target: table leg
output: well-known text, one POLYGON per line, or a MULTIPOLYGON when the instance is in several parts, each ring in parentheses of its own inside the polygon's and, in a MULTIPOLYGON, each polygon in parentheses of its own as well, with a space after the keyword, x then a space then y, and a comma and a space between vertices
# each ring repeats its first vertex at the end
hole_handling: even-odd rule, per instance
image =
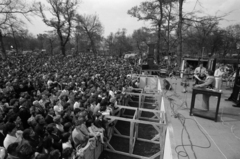
POLYGON ((218 96, 218 100, 217 105, 215 116, 215 121, 216 123, 218 119, 218 115, 220 103, 221 96, 222 95, 218 96))
POLYGON ((195 99, 196 95, 193 91, 192 94, 191 104, 190 113, 190 117, 192 114, 192 108, 193 110, 195 103, 195 99))

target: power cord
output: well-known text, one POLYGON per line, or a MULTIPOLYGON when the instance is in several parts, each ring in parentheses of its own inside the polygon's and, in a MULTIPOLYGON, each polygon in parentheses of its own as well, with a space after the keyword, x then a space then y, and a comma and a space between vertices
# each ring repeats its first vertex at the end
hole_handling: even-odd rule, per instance
POLYGON ((189 118, 185 118, 182 114, 178 113, 178 111, 179 109, 174 110, 174 108, 176 105, 177 104, 173 104, 174 99, 173 99, 168 96, 166 96, 170 104, 170 107, 173 114, 174 118, 177 118, 179 120, 183 127, 181 133, 181 145, 177 145, 175 148, 176 153, 178 154, 178 159, 180 155, 182 157, 188 157, 186 158, 190 159, 189 154, 187 152, 185 147, 189 147, 190 146, 192 151, 195 158, 196 159, 197 159, 196 152, 195 154, 194 147, 203 148, 209 148, 211 147, 211 143, 207 136, 200 127, 198 123, 193 119, 189 118), (201 146, 193 144, 190 136, 185 124, 187 120, 191 120, 194 121, 200 131, 205 137, 207 140, 209 144, 208 146, 201 146), (184 131, 185 131, 188 137, 190 144, 184 144, 183 139, 184 131), (183 149, 183 151, 178 151, 178 147, 179 148, 182 147, 183 149))

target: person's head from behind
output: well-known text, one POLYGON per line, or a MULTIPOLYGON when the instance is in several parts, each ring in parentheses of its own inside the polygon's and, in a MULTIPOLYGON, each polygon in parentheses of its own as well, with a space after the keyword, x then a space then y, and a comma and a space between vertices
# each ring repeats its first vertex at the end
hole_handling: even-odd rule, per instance
POLYGON ((48 136, 45 136, 43 140, 43 147, 46 149, 50 149, 52 146, 52 138, 48 136))
POLYGON ((20 144, 22 145, 17 148, 18 154, 18 156, 22 159, 30 159, 34 153, 34 151, 32 147, 29 143, 25 142, 26 143, 20 144))
POLYGON ((48 154, 41 153, 37 155, 35 159, 48 159, 49 155, 48 157, 48 154))
POLYGON ((70 159, 72 157, 73 149, 71 148, 67 148, 63 150, 62 155, 63 159, 70 159))
POLYGON ((49 124, 48 124, 46 128, 46 130, 49 134, 53 134, 57 132, 58 129, 57 129, 55 124, 53 123, 49 124))
POLYGON ((53 122, 57 124, 61 124, 62 120, 61 116, 58 115, 53 118, 53 122))
POLYGON ((17 148, 19 144, 20 143, 17 142, 10 144, 7 149, 8 154, 12 155, 13 156, 17 156, 17 148))
POLYGON ((211 70, 207 70, 207 72, 206 72, 208 76, 213 76, 214 74, 215 73, 211 70))
POLYGON ((45 120, 43 116, 39 114, 37 116, 36 114, 35 120, 36 118, 36 122, 41 125, 44 125, 45 124, 45 120))
POLYGON ((78 126, 84 123, 85 121, 85 117, 79 116, 78 115, 75 125, 78 126))
POLYGON ((14 136, 17 130, 16 124, 12 123, 7 123, 6 126, 6 130, 7 134, 9 134, 13 136, 14 136))
POLYGON ((35 114, 35 108, 36 107, 32 106, 30 108, 30 114, 34 116, 35 114))
POLYGON ((51 150, 49 157, 52 159, 59 159, 61 156, 61 152, 60 154, 59 150, 53 150, 52 152, 51 150))
POLYGON ((68 122, 64 124, 64 131, 66 132, 70 132, 72 128, 72 124, 69 122, 68 122))
POLYGON ((28 140, 32 139, 30 138, 35 136, 35 133, 32 128, 27 128, 29 129, 26 129, 23 131, 23 135, 22 135, 24 139, 28 140))
POLYGON ((69 141, 71 136, 71 133, 67 132, 66 132, 62 134, 62 143, 65 143, 69 141))
POLYGON ((13 123, 17 123, 21 122, 21 118, 16 114, 14 114, 9 117, 9 122, 13 123))

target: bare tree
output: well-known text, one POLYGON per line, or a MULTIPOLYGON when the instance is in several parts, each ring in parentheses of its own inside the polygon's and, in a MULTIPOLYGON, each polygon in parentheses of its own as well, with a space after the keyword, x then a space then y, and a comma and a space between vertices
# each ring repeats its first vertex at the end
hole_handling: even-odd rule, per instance
POLYGON ((97 41, 100 41, 103 33, 103 27, 100 21, 98 16, 96 15, 77 15, 76 17, 76 21, 79 22, 77 28, 77 30, 82 31, 86 34, 90 41, 91 46, 92 50, 95 55, 97 54, 97 50, 96 47, 97 41))
POLYGON ((151 21, 153 26, 156 27, 157 33, 157 62, 159 62, 159 59, 161 47, 160 43, 161 41, 161 32, 163 21, 163 7, 165 3, 165 0, 152 0, 154 1, 149 1, 143 2, 138 6, 136 6, 132 8, 128 11, 128 14, 139 19, 139 20, 150 21, 151 21))
POLYGON ((30 19, 31 13, 35 13, 36 10, 34 2, 30 3, 25 0, 1 0, 0 5, 0 16, 1 14, 0 21, 0 40, 3 57, 4 58, 6 58, 7 57, 6 52, 4 45, 3 36, 5 36, 5 32, 11 25, 12 22, 20 21, 18 20, 22 18, 16 17, 19 15, 23 16, 23 17, 29 21, 30 21, 30 19))
POLYGON ((178 61, 177 61, 179 66, 180 66, 182 58, 182 54, 183 48, 182 44, 183 40, 182 36, 182 32, 183 16, 183 1, 185 0, 179 0, 179 13, 178 18, 179 16, 178 27, 177 33, 178 41, 177 53, 178 55, 178 61))
POLYGON ((17 21, 11 21, 5 25, 9 27, 8 28, 6 32, 6 34, 12 36, 14 40, 14 46, 15 46, 14 48, 16 49, 16 53, 19 53, 19 45, 18 38, 21 37, 22 33, 26 32, 25 31, 24 27, 25 23, 23 21, 19 20, 17 21))
POLYGON ((169 0, 164 6, 164 14, 166 21, 164 25, 163 24, 164 33, 163 38, 165 41, 166 42, 167 54, 170 52, 171 48, 172 47, 174 46, 176 42, 176 38, 173 38, 173 36, 171 36, 171 32, 173 32, 177 26, 177 23, 175 13, 176 12, 175 3, 178 1, 176 0, 169 0))
POLYGON ((40 2, 39 5, 40 12, 44 23, 48 26, 54 28, 58 35, 61 49, 61 51, 64 57, 66 54, 66 46, 70 39, 71 34, 72 32, 73 22, 76 12, 76 10, 78 6, 78 0, 47 0, 47 1, 50 6, 51 7, 45 8, 40 2), (48 19, 44 13, 48 11, 46 10, 43 9, 49 9, 47 10, 52 14, 53 18, 48 19))
POLYGON ((147 51, 148 45, 149 38, 150 39, 152 39, 152 35, 150 31, 150 29, 146 28, 139 28, 141 29, 134 30, 133 35, 132 33, 132 37, 135 43, 135 45, 138 50, 141 57, 142 57, 143 52, 147 51))

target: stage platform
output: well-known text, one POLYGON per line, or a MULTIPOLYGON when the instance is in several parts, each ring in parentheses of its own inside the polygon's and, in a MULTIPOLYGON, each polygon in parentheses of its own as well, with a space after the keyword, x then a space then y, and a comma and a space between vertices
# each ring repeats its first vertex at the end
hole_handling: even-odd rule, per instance
MULTIPOLYGON (((176 148, 175 152, 179 159, 188 159, 186 158, 195 159, 240 159, 240 108, 236 108, 232 107, 233 102, 225 101, 225 99, 229 97, 232 91, 222 87, 222 95, 220 104, 218 122, 195 116, 189 116, 189 110, 191 102, 192 91, 192 87, 193 81, 190 82, 190 86, 187 93, 182 93, 182 86, 180 85, 181 79, 179 78, 166 78, 173 86, 174 90, 167 92, 164 99, 165 108, 166 106, 170 107, 170 103, 172 103, 172 107, 175 111, 175 116, 171 111, 171 121, 173 129, 176 148), (180 115, 181 119, 185 118, 185 128, 182 135, 183 126, 182 121, 181 123, 178 117, 180 115), (176 112, 180 114, 176 115, 176 112), (189 157, 185 156, 189 154, 189 157), (188 135, 186 132, 187 129, 188 135), (189 145, 193 145, 192 147, 189 145)), ((217 102, 217 97, 210 97, 210 111, 215 111, 217 102)), ((202 101, 202 95, 196 95, 195 108, 201 109, 202 101)))

